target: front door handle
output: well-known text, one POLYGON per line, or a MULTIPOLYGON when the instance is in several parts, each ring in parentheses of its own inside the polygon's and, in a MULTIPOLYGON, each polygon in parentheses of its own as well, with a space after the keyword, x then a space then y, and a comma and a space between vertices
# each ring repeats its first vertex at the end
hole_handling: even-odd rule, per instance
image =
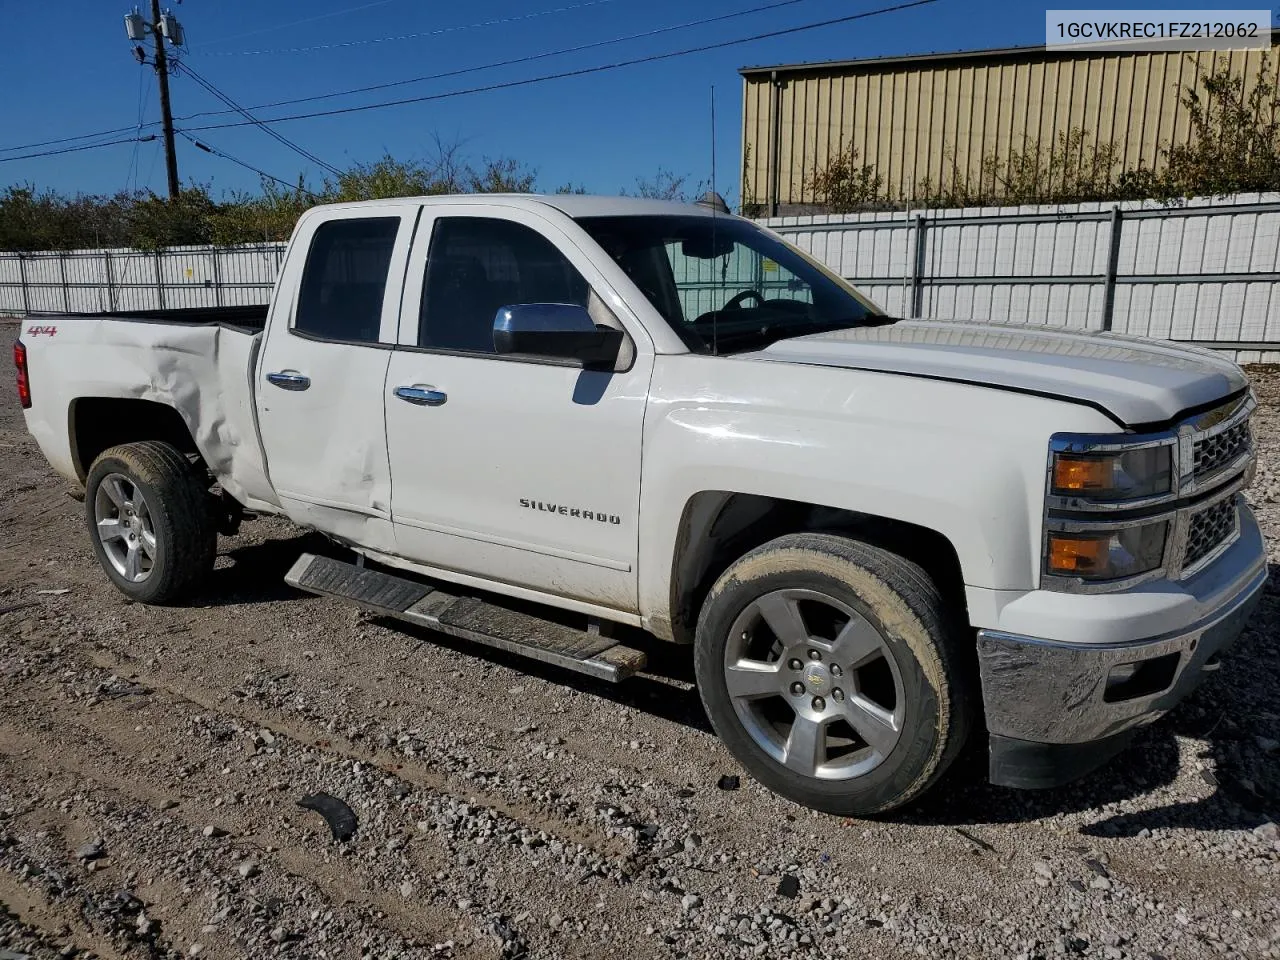
POLYGON ((266 374, 266 379, 272 384, 287 390, 300 391, 308 389, 311 383, 310 378, 295 371, 286 370, 279 372, 270 372, 266 374))
POLYGON ((398 386, 394 392, 398 398, 417 405, 430 406, 442 406, 447 400, 447 394, 429 385, 398 386))

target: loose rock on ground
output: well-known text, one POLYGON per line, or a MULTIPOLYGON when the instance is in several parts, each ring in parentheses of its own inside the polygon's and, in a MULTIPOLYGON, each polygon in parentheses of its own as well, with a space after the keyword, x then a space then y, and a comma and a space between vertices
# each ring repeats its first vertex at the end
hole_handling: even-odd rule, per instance
POLYGON ((262 519, 221 542, 217 569, 194 607, 156 609, 124 602, 93 562, 80 508, 40 457, 9 391, 0 391, 0 784, 0 949, 28 957, 229 958, 965 957, 1280 958, 1280 704, 1280 587, 1280 373, 1255 368, 1260 469, 1250 495, 1266 532, 1273 578, 1251 625, 1212 680, 1108 767, 1081 783, 1047 793, 1020 793, 986 786, 978 750, 927 798, 891 819, 867 821, 820 816, 775 798, 742 774, 708 729, 682 652, 658 650, 654 673, 615 687, 372 618, 341 604, 289 591, 281 577, 301 551, 323 545, 282 522, 262 519), (323 819, 296 802, 319 793, 343 800, 359 823, 350 840, 337 840, 323 819))

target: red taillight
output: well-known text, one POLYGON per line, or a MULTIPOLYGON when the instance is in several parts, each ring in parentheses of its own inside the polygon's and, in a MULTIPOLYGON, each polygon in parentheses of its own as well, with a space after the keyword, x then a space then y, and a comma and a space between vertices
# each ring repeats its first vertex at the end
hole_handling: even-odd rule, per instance
POLYGON ((26 409, 32 407, 32 399, 25 346, 19 341, 14 344, 13 351, 14 361, 17 371, 17 381, 18 395, 22 409, 26 409))

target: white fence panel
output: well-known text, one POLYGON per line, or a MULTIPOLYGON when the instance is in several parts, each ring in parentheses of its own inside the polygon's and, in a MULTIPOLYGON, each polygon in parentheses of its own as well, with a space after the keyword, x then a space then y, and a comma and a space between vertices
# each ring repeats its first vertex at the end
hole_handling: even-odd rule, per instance
POLYGON ((887 311, 901 316, 1041 323, 1206 343, 1221 348, 1280 354, 1280 194, 1254 194, 1221 199, 1197 199, 1166 208, 1152 203, 1084 204, 777 218, 761 221, 815 255, 860 288, 887 311))
MULTIPOLYGON (((1041 323, 1199 342, 1226 349, 1272 352, 1280 360, 1280 194, 1256 194, 1163 207, 1151 203, 1085 204, 785 217, 762 221, 831 267, 893 315, 1041 323)), ((107 250, 0 254, 0 313, 135 311, 182 307, 267 304, 284 254, 285 244, 259 244, 225 248, 185 247, 163 251, 107 250)), ((751 275, 752 260, 735 256, 726 264, 673 257, 686 311, 693 315, 720 306, 729 294, 751 286, 788 296, 784 279, 751 275)))
POLYGON ((284 251, 285 244, 262 244, 228 248, 182 247, 155 252, 124 249, 68 251, 64 253, 0 253, 0 314, 19 315, 42 312, 133 312, 177 308, 256 305, 268 303, 284 251))

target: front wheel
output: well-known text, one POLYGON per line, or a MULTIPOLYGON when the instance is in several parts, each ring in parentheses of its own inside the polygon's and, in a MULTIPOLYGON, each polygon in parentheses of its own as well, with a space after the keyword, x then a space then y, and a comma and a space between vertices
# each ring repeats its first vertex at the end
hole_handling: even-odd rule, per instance
POLYGON ((211 572, 216 554, 216 521, 207 482, 178 449, 166 443, 147 441, 120 445, 106 450, 94 462, 87 477, 85 502, 87 527, 99 562, 115 586, 131 599, 150 604, 169 604, 185 600, 211 572))
POLYGON ((833 814, 866 816, 905 805, 935 782, 958 752, 968 731, 971 709, 952 619, 937 588, 921 568, 890 552, 848 538, 826 534, 796 534, 779 538, 743 556, 718 579, 703 606, 696 635, 695 668, 702 701, 719 736, 744 767, 769 789, 800 804, 833 814))

